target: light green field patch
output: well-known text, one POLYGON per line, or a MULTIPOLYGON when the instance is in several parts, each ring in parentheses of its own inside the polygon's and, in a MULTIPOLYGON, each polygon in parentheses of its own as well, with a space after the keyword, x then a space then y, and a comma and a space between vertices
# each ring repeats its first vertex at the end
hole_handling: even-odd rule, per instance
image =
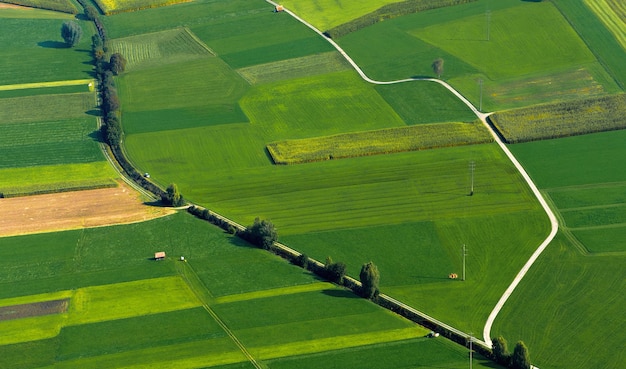
POLYGON ((316 161, 393 153, 492 142, 493 140, 486 128, 479 121, 473 124, 467 123, 454 123, 426 124, 373 131, 361 132, 324 137, 276 142, 268 145, 267 149, 276 164, 298 164, 316 161))
POLYGON ((342 56, 337 52, 328 52, 296 58, 267 63, 239 69, 237 70, 246 80, 252 84, 260 84, 285 80, 328 73, 345 70, 350 68, 348 64, 342 56))
POLYGON ((95 94, 87 92, 87 93, 64 94, 58 95, 40 95, 0 99, 0 124, 45 121, 49 121, 80 117, 84 117, 86 112, 96 107, 95 94))
POLYGON ((117 174, 107 161, 97 161, 88 163, 51 165, 44 166, 0 169, 0 192, 2 192, 7 196, 45 192, 63 189, 71 189, 103 187, 116 185, 113 179, 118 178, 117 174))
POLYGON ((280 3, 290 10, 302 17, 322 31, 324 31, 374 11, 387 4, 399 2, 402 0, 366 0, 362 1, 340 0, 318 0, 314 1, 304 0, 287 0, 280 3))
POLYGON ((200 306, 200 302, 182 279, 178 277, 165 277, 115 284, 82 288, 77 290, 70 304, 68 325, 74 325, 126 318, 149 314, 185 309, 200 306))
POLYGON ((151 0, 95 0, 95 1, 103 12, 107 15, 144 9, 166 6, 189 1, 190 0, 159 0, 155 1, 151 0))
POLYGON ((187 28, 177 28, 158 32, 138 35, 119 39, 111 40, 109 45, 112 53, 116 52, 122 54, 127 61, 127 70, 131 71, 138 68, 143 68, 153 66, 158 66, 212 56, 214 53, 203 43, 187 28))
POLYGON ((549 2, 542 3, 522 4, 490 13, 490 24, 489 41, 487 41, 485 14, 470 16, 458 20, 413 30, 411 34, 463 60, 493 79, 508 78, 525 74, 537 73, 558 68, 571 67, 592 62, 596 59, 555 7, 549 2))
POLYGON ((264 290, 247 293, 223 296, 215 299, 215 303, 219 304, 222 303, 228 303, 262 298, 307 292, 326 290, 333 287, 332 283, 320 282, 319 283, 315 283, 279 288, 268 290, 264 290))
POLYGON ((67 318, 67 314, 55 314, 43 316, 5 321, 0 322, 0 345, 5 345, 38 340, 54 337, 58 335, 67 318))
POLYGON ((315 340, 296 342, 288 344, 254 348, 248 349, 254 356, 266 360, 290 356, 316 353, 343 348, 348 348, 380 343, 397 341, 420 337, 424 337, 428 332, 425 328, 418 326, 381 332, 372 332, 353 335, 340 336, 315 340))
POLYGON ((626 50, 626 3, 620 0, 584 0, 585 4, 592 10, 607 28, 611 32, 622 47, 626 50))
POLYGON ((26 304, 45 301, 49 301, 63 299, 72 297, 72 291, 57 291, 59 292, 54 292, 42 294, 23 296, 14 298, 4 299, 0 300, 0 307, 16 305, 26 304))
POLYGON ((347 71, 258 86, 252 89, 240 102, 242 109, 250 119, 251 123, 260 127, 264 136, 274 139, 290 139, 317 136, 322 132, 326 135, 383 128, 396 127, 405 125, 400 117, 375 90, 372 86, 364 82, 353 71, 347 71))
POLYGON ((69 86, 84 85, 89 85, 90 91, 94 91, 94 79, 80 79, 78 80, 72 80, 60 81, 46 82, 28 83, 8 85, 4 85, 0 86, 0 91, 16 90, 21 89, 29 89, 49 87, 69 86))

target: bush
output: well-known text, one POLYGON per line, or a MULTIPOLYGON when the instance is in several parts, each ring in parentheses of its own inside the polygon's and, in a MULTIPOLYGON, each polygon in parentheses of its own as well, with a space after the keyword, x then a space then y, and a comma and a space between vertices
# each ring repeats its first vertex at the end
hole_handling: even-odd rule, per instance
POLYGON ((306 269, 308 268, 309 260, 308 256, 305 254, 301 254, 294 260, 294 264, 306 269))
POLYGON ((278 235, 276 230, 272 222, 267 220, 261 220, 257 217, 252 225, 249 226, 240 234, 242 238, 249 242, 262 248, 268 250, 272 249, 273 244, 277 239, 278 235))

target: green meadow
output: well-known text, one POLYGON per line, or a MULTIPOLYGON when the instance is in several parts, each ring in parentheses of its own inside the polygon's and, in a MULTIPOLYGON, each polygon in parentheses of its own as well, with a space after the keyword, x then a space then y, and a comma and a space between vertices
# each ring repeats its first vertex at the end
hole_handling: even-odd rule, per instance
POLYGON ((578 367, 582 365, 620 368, 624 361, 622 354, 612 352, 606 348, 624 341, 624 325, 619 310, 626 302, 619 292, 625 288, 621 270, 626 249, 624 238, 626 227, 626 177, 620 162, 614 158, 624 156, 623 141, 626 131, 621 130, 574 137, 512 145, 511 149, 520 160, 553 205, 560 219, 561 229, 559 237, 547 249, 513 295, 496 321, 495 330, 509 337, 524 337, 527 344, 538 348, 534 354, 538 363, 545 362, 556 368, 578 367), (568 348, 582 345, 595 353, 591 355, 568 348), (532 309, 527 308, 529 303, 533 305, 532 309), (551 327, 547 334, 545 327, 551 327))
MULTIPOLYGON (((275 367, 296 368, 307 355, 319 355, 344 365, 357 362, 363 353, 383 355, 388 346, 405 353, 410 348, 421 354, 402 361, 415 365, 436 362, 448 363, 452 367, 461 367, 467 362, 466 351, 447 340, 423 338, 429 332, 345 290, 327 283, 273 255, 252 247, 212 226, 183 212, 148 222, 105 228, 100 228, 16 237, 0 238, 1 270, 9 279, 3 278, 0 307, 63 298, 70 299, 68 311, 46 316, 18 319, 0 322, 0 365, 21 368, 59 367, 63 368, 137 366, 191 368, 204 367, 227 368, 245 368, 251 366, 239 347, 244 347, 260 364, 275 367), (154 250, 165 250, 170 257, 158 262, 151 259, 154 250), (186 255, 187 262, 177 261, 177 255, 186 255), (236 337, 241 346, 237 346, 231 337, 236 337)), ((479 368, 491 367, 478 356, 473 364, 479 368)), ((395 368, 395 361, 384 365, 382 360, 380 368, 395 368)))
POLYGON ((608 46, 591 44, 572 29, 568 21, 551 2, 490 1, 483 0, 466 4, 419 13, 385 21, 343 37, 338 41, 372 78, 387 80, 434 74, 430 66, 433 60, 439 57, 445 60, 443 78, 458 89, 476 105, 480 105, 481 92, 484 110, 494 110, 610 93, 618 92, 623 84, 615 80, 613 69, 617 69, 617 59, 606 61, 603 54, 608 52, 608 46))

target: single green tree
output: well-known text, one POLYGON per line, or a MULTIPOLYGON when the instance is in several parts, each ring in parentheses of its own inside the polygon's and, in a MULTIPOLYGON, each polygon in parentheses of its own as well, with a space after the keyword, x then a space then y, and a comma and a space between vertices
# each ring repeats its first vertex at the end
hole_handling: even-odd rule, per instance
POLYGON ((99 13, 97 9, 94 6, 90 5, 86 5, 84 8, 84 14, 87 19, 91 21, 95 20, 99 15, 99 13))
POLYGON ((173 183, 168 186, 164 195, 162 195, 162 202, 169 205, 176 207, 180 206, 184 204, 184 199, 179 190, 176 184, 173 183))
POLYGON ((510 359, 510 355, 508 351, 507 342, 502 336, 496 338, 492 338, 492 351, 497 362, 503 365, 508 366, 510 359))
POLYGON ((511 367, 514 369, 530 369, 531 365, 528 350, 526 346, 523 341, 519 341, 514 348, 513 352, 511 356, 511 367))
POLYGON ((443 73, 444 69, 444 60, 441 58, 437 58, 437 59, 433 61, 432 66, 434 73, 440 78, 443 73))
POLYGON ((79 42, 83 32, 81 26, 75 21, 66 21, 62 24, 61 31, 61 35, 65 42, 69 47, 73 47, 79 42))
POLYGON ((360 279, 362 286, 361 292, 363 297, 369 299, 373 298, 379 294, 379 285, 380 275, 377 267, 372 261, 363 265, 360 272, 360 279))
POLYGON ((114 75, 118 75, 124 71, 126 67, 127 62, 125 58, 119 53, 115 53, 111 55, 109 63, 109 68, 114 75))

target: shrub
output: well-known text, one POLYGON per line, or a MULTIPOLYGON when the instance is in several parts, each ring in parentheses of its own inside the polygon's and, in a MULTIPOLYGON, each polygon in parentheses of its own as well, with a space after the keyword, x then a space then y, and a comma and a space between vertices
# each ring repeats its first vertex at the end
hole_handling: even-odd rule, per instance
POLYGON ((267 250, 271 249, 273 244, 277 239, 278 235, 276 230, 272 222, 267 220, 261 220, 257 217, 252 225, 248 226, 244 231, 240 233, 241 237, 247 241, 262 248, 267 250))

